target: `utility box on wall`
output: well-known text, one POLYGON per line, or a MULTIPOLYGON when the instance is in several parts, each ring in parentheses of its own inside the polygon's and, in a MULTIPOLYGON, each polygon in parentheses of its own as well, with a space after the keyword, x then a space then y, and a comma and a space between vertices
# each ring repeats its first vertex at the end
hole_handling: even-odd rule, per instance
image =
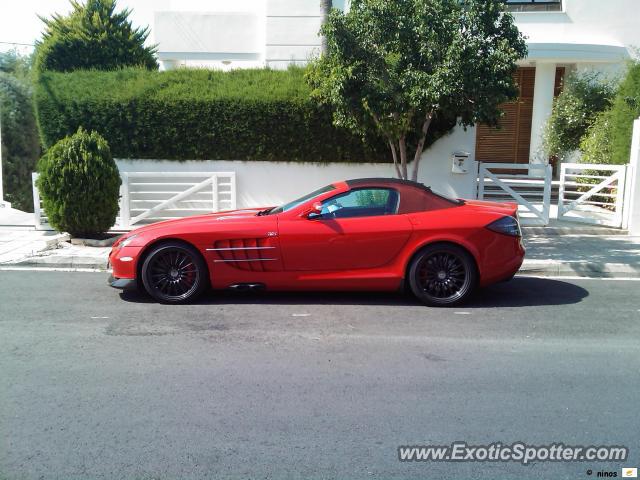
POLYGON ((468 173, 469 165, 469 158, 470 154, 467 152, 454 152, 452 155, 452 173, 460 174, 464 174, 468 173))

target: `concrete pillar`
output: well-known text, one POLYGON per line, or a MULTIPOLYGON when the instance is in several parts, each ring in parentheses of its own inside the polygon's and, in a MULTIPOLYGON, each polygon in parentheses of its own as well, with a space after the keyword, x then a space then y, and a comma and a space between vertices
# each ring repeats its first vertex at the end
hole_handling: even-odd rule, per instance
MULTIPOLYGON (((529 156, 531 164, 546 164, 548 159, 544 152, 543 145, 543 134, 546 123, 552 111, 554 96, 556 65, 555 63, 542 63, 538 62, 536 65, 534 95, 533 100, 532 123, 530 143, 530 152, 529 156)), ((543 176, 543 169, 531 169, 530 175, 543 176)))
POLYGON ((627 171, 627 179, 625 187, 625 191, 623 209, 623 227, 627 227, 628 231, 630 235, 640 236, 640 118, 634 121, 633 135, 632 140, 630 162, 627 171))

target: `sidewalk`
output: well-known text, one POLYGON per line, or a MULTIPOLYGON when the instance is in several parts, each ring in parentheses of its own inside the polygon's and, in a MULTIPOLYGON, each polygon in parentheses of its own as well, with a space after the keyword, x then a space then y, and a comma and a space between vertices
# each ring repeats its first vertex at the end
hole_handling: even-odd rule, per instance
POLYGON ((39 267, 67 269, 90 269, 106 271, 108 258, 111 247, 91 247, 76 245, 72 245, 68 242, 69 236, 65 235, 66 238, 62 238, 57 243, 39 251, 29 253, 25 255, 15 255, 21 252, 14 252, 13 258, 8 260, 2 261, 2 255, 0 255, 0 268, 5 267, 39 267))
POLYGON ((558 276, 570 276, 612 278, 621 277, 640 278, 640 237, 633 237, 625 235, 574 235, 570 234, 556 235, 529 235, 525 235, 524 241, 527 251, 525 261, 519 274, 558 276))
MULTIPOLYGON (((625 277, 640 278, 640 237, 631 237, 624 235, 553 234, 537 235, 525 231, 524 241, 527 249, 526 257, 519 274, 528 275, 596 277, 625 277)), ((76 268, 106 270, 110 247, 92 247, 72 245, 68 242, 68 236, 48 232, 26 231, 3 232, 0 228, 0 267, 23 267, 76 268)))
POLYGON ((31 227, 25 227, 16 226, 12 227, 0 227, 0 265, 11 263, 37 255, 52 249, 56 249, 60 243, 69 240, 69 235, 50 231, 38 231, 31 227))

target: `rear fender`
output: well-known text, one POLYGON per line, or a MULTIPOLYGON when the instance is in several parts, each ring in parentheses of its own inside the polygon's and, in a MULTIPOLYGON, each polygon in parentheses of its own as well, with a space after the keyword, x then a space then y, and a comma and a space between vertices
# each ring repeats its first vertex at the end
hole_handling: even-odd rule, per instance
POLYGON ((473 244, 463 237, 449 235, 447 236, 443 235, 441 236, 433 237, 415 244, 412 247, 412 252, 405 263, 404 268, 405 276, 412 261, 416 254, 425 247, 436 244, 445 243, 456 245, 465 249, 471 254, 475 262, 479 274, 482 274, 479 267, 481 264, 481 256, 479 250, 473 244))

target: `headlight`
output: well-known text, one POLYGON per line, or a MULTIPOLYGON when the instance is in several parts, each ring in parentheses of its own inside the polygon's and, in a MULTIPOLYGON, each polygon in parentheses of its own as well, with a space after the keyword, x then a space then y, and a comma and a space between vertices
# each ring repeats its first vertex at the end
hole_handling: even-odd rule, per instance
POLYGON ((134 234, 127 237, 118 244, 116 248, 119 249, 120 249, 130 244, 132 240, 138 236, 137 234, 134 234))
POLYGON ((509 216, 505 216, 493 222, 485 227, 490 230, 498 233, 516 237, 521 237, 521 232, 518 220, 516 218, 509 216))

